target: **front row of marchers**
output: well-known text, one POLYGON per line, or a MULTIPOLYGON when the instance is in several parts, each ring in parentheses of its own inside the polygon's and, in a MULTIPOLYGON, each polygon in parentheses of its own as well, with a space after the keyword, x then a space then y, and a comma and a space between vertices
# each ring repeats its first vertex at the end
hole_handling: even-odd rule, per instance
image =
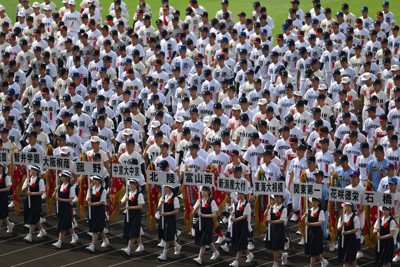
MULTIPOLYGON (((194 243, 200 247, 199 255, 193 260, 199 264, 203 263, 205 250, 208 246, 213 252, 210 260, 216 260, 220 255, 216 245, 212 240, 218 211, 218 207, 212 196, 212 188, 205 186, 201 186, 201 198, 197 200, 192 211, 194 222, 194 243)), ((228 266, 239 266, 239 262, 243 253, 247 254, 246 263, 250 263, 255 258, 248 248, 249 235, 252 230, 250 222, 251 210, 248 195, 236 192, 231 198, 230 215, 228 222, 227 241, 232 250, 236 252, 236 259, 228 266)), ((273 267, 277 267, 280 259, 285 266, 288 258, 287 247, 288 238, 285 229, 288 216, 288 210, 284 203, 284 196, 274 195, 270 204, 266 207, 264 214, 268 228, 264 240, 267 248, 273 251, 273 267)), ((157 258, 163 261, 167 260, 167 253, 172 244, 175 255, 179 255, 182 247, 178 241, 178 232, 175 220, 180 208, 178 194, 179 188, 165 185, 158 205, 160 216, 158 228, 158 236, 161 241, 159 245, 163 247, 162 254, 157 258)), ((127 255, 131 254, 132 247, 137 243, 136 253, 143 252, 144 248, 141 238, 142 232, 142 209, 145 201, 137 179, 129 179, 128 193, 120 201, 126 207, 125 214, 123 236, 128 242, 127 247, 122 249, 127 255)), ((353 203, 342 203, 343 213, 338 221, 337 228, 339 233, 338 244, 338 260, 346 266, 356 266, 356 254, 359 249, 361 232, 360 219, 354 211, 353 203)), ((38 239, 48 234, 43 227, 40 219, 42 212, 42 196, 45 192, 45 182, 40 176, 40 168, 36 166, 30 166, 30 175, 23 184, 22 191, 27 193, 24 204, 24 223, 29 225, 29 232, 24 239, 28 242, 32 242, 32 235, 36 227, 39 229, 38 239)), ((304 214, 301 219, 306 226, 305 254, 310 257, 310 266, 314 266, 318 260, 324 266, 328 266, 328 261, 322 256, 324 244, 323 224, 325 220, 325 212, 321 207, 321 198, 310 198, 311 206, 304 214)), ((101 183, 101 176, 91 176, 92 185, 88 190, 86 198, 88 206, 89 231, 92 235, 92 242, 86 249, 94 253, 99 233, 103 241, 101 247, 107 247, 110 243, 106 236, 105 230, 106 214, 106 192, 101 183)), ((66 232, 69 232, 72 238, 70 243, 75 244, 79 238, 74 231, 73 222, 73 201, 76 192, 70 182, 72 175, 69 171, 63 171, 60 175, 61 183, 53 196, 57 201, 58 219, 57 230, 59 234, 59 240, 52 245, 61 249, 66 232)), ((391 263, 395 248, 398 227, 389 207, 383 205, 381 209, 381 216, 374 226, 374 232, 377 236, 376 255, 376 263, 386 266, 391 263)), ((0 164, 0 225, 5 222, 7 226, 7 233, 12 233, 15 224, 8 220, 8 196, 11 184, 11 178, 7 175, 4 164, 0 164)), ((321 175, 317 171, 315 175, 321 175)))

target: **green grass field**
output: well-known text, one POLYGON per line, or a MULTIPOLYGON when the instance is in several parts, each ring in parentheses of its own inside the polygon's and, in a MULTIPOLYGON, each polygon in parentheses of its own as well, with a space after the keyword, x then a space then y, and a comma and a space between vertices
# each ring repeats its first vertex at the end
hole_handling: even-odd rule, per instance
MULTIPOLYGON (((376 12, 381 10, 381 5, 382 1, 376 0, 321 0, 321 3, 324 8, 329 7, 332 9, 332 14, 335 14, 340 10, 342 3, 346 2, 350 5, 350 9, 356 16, 360 16, 361 7, 365 5, 369 7, 369 14, 374 20, 376 12)), ((267 7, 268 14, 274 19, 275 26, 274 35, 281 31, 281 25, 287 17, 289 7, 291 7, 290 0, 267 0, 260 0, 261 4, 267 7)), ((229 9, 233 12, 235 16, 241 11, 245 11, 249 16, 253 10, 252 6, 253 0, 230 0, 229 9)), ((210 18, 214 17, 217 11, 221 9, 220 0, 199 0, 199 3, 209 12, 210 18)), ((170 5, 181 11, 181 19, 184 19, 185 8, 188 6, 189 0, 170 0, 170 5)), ((0 2, 5 6, 7 12, 11 19, 15 17, 16 0, 4 0, 0 2)), ((390 8, 397 18, 398 22, 400 21, 400 1, 391 0, 390 3, 390 8)), ((154 18, 158 17, 158 11, 161 5, 161 0, 147 0, 156 16, 152 16, 154 18)), ((132 23, 132 17, 135 11, 138 1, 128 1, 124 0, 129 9, 130 23, 132 23)), ((109 6, 112 0, 100 0, 103 7, 102 13, 104 18, 108 13, 109 6)), ((300 1, 300 7, 305 12, 309 11, 312 6, 311 0, 300 1)), ((62 6, 61 0, 53 0, 56 4, 58 8, 62 6)), ((76 0, 77 4, 81 2, 80 0, 76 0)), ((31 5, 35 0, 30 0, 31 5)), ((237 17, 234 18, 237 22, 237 17)))

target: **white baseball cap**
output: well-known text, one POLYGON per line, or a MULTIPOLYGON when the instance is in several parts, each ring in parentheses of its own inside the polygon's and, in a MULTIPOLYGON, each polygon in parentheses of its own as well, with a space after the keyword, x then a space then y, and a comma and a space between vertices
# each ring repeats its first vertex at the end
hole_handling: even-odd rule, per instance
POLYGON ((26 16, 25 12, 21 11, 18 12, 18 17, 25 17, 26 16))
POLYGON ((61 151, 60 150, 61 154, 64 154, 65 155, 70 153, 69 149, 67 149, 69 148, 65 146, 60 149, 61 151))
POLYGON ((400 69, 399 65, 392 65, 391 67, 391 71, 398 71, 400 69))
POLYGON ((362 74, 362 78, 360 78, 364 81, 371 79, 371 77, 370 73, 366 72, 367 73, 362 74))
POLYGON ((68 3, 68 0, 62 0, 62 2, 63 4, 68 3))
POLYGON ((184 118, 181 116, 177 116, 175 119, 176 122, 182 122, 180 123, 184 122, 184 118))
POLYGON ((50 5, 45 5, 43 9, 49 11, 53 10, 52 9, 50 5))
POLYGON ((264 98, 262 98, 258 100, 258 105, 266 105, 267 104, 267 100, 264 98))
POLYGON ((132 129, 127 128, 129 129, 124 129, 123 131, 123 135, 132 135, 132 129))
POLYGON ((4 11, 5 9, 6 8, 2 5, 0 5, 0 11, 4 11))
POLYGON ((75 1, 73 0, 69 0, 68 4, 71 5, 76 5, 75 1))
POLYGON ((96 136, 92 136, 91 138, 91 142, 100 142, 101 141, 100 137, 96 136))
POLYGON ((151 122, 151 127, 154 128, 160 127, 160 122, 155 120, 151 122))
POLYGON ((33 8, 40 8, 40 4, 38 2, 34 2, 32 5, 33 8))
POLYGON ((232 110, 241 110, 241 108, 239 104, 234 104, 232 108, 232 110))
POLYGON ((350 78, 348 77, 344 77, 341 79, 341 83, 349 83, 350 82, 350 78))
POLYGON ((318 87, 319 90, 327 90, 327 86, 324 84, 320 84, 318 87))
POLYGON ((297 96, 301 96, 302 97, 303 96, 302 92, 297 90, 296 92, 295 90, 293 94, 297 96))

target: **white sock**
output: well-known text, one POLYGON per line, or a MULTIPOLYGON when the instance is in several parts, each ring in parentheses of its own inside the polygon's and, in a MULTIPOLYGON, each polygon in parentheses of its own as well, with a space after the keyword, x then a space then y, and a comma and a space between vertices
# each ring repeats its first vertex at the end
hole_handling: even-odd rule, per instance
POLYGON ((163 255, 167 255, 167 249, 164 248, 163 251, 163 255))

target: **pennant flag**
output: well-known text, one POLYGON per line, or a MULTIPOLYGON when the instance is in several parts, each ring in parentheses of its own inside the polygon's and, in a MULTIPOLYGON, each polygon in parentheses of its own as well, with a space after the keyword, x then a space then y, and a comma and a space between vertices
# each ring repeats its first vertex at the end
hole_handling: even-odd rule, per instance
MULTIPOLYGON (((298 228, 301 233, 302 237, 305 238, 305 221, 304 221, 301 219, 303 215, 307 212, 306 207, 307 207, 307 203, 305 202, 309 201, 304 197, 300 197, 300 209, 298 214, 298 228)), ((305 183, 307 182, 307 178, 306 171, 304 170, 302 170, 299 178, 300 183, 305 183)))
MULTIPOLYGON (((223 210, 226 204, 228 199, 228 195, 225 192, 217 190, 217 187, 218 177, 221 171, 220 168, 215 168, 217 167, 213 164, 212 164, 206 168, 206 171, 214 174, 214 187, 215 185, 213 192, 213 199, 216 203, 219 209, 218 214, 220 214, 223 210)), ((216 225, 215 222, 217 222, 217 220, 215 217, 214 223, 214 229, 217 234, 222 233, 218 223, 216 225)))
MULTIPOLYGON (((123 178, 113 177, 111 179, 110 193, 109 218, 110 222, 114 222, 117 218, 118 217, 121 205, 121 202, 120 202, 124 195, 126 191, 125 185, 127 181, 123 178)), ((114 163, 114 164, 118 163, 118 158, 114 155, 111 160, 112 164, 114 163)))
MULTIPOLYGON (((337 226, 338 220, 336 219, 340 217, 340 213, 341 205, 339 205, 339 202, 328 201, 329 220, 328 225, 328 229, 330 233, 330 241, 333 242, 337 239, 337 226)), ((330 179, 329 185, 335 187, 339 187, 339 182, 337 173, 334 170, 330 179)))
MULTIPOLYGON (((187 227, 188 234, 189 233, 191 233, 192 225, 193 222, 191 212, 192 214, 193 207, 196 202, 198 199, 199 192, 198 191, 198 187, 196 186, 190 186, 184 185, 183 195, 185 206, 184 220, 187 227)), ((190 168, 186 166, 185 171, 190 171, 190 168)))
MULTIPOLYGON (((160 186, 155 185, 147 184, 147 198, 149 202, 148 205, 148 214, 149 226, 150 230, 155 230, 156 228, 156 224, 155 213, 157 209, 158 201, 160 193, 160 186)), ((155 166, 154 162, 151 162, 148 166, 147 170, 155 170, 155 166)))
MULTIPOLYGON (((365 218, 364 233, 364 241, 366 246, 369 247, 374 247, 376 243, 376 235, 373 234, 374 226, 375 223, 377 219, 378 210, 377 206, 374 206, 364 205, 365 218)), ((374 191, 372 185, 372 183, 368 180, 367 179, 365 186, 365 191, 374 191)))
MULTIPOLYGON (((269 203, 268 202, 268 196, 262 195, 257 195, 255 201, 254 207, 255 219, 255 232, 257 236, 264 234, 266 229, 266 226, 264 222, 265 220, 264 216, 264 212, 269 203)), ((257 180, 265 180, 265 174, 262 168, 260 168, 256 177, 257 180)))
MULTIPOLYGON (((53 210, 54 202, 53 197, 52 197, 55 191, 55 179, 57 179, 57 174, 55 170, 52 170, 48 169, 45 174, 46 180, 46 204, 47 214, 52 214, 53 210)), ((47 147, 46 154, 48 156, 52 156, 53 154, 53 149, 52 145, 49 144, 47 147)))
MULTIPOLYGON (((17 164, 13 164, 12 158, 11 156, 11 161, 10 165, 12 184, 12 195, 14 204, 14 208, 16 215, 20 215, 21 201, 21 196, 20 198, 23 183, 26 177, 25 174, 25 169, 23 165, 17 164)), ((12 150, 13 151, 18 151, 18 149, 14 146, 12 150)))
MULTIPOLYGON (((79 178, 79 186, 78 201, 78 205, 80 216, 81 219, 85 218, 86 210, 85 206, 86 202, 86 196, 88 188, 87 176, 85 175, 81 175, 79 178)), ((80 157, 80 161, 88 161, 86 153, 83 152, 80 157)))

